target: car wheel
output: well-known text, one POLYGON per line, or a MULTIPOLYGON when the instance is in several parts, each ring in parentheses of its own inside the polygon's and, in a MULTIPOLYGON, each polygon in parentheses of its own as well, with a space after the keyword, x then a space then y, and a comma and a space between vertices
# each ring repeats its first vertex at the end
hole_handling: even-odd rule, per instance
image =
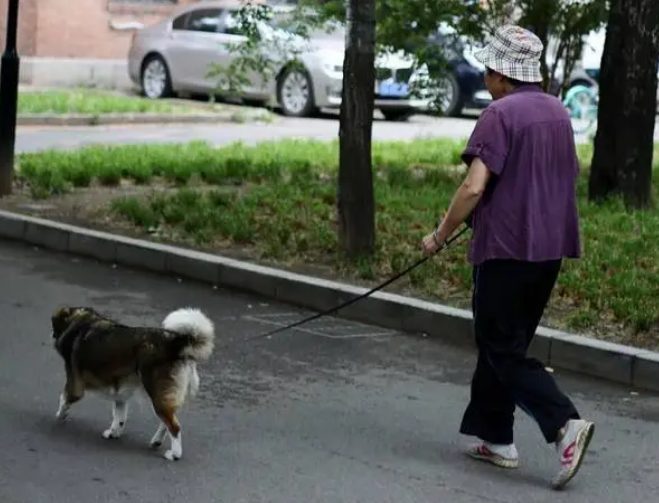
POLYGON ((388 121, 406 121, 413 115, 413 111, 409 110, 384 110, 380 110, 384 117, 388 121))
POLYGON ((143 64, 141 79, 141 85, 143 94, 150 99, 158 99, 168 97, 172 95, 172 87, 170 74, 166 63, 162 57, 158 55, 152 55, 147 58, 143 64))
POLYGON ((439 109, 444 116, 453 117, 459 116, 462 112, 464 107, 464 100, 459 87, 457 80, 454 75, 450 74, 441 80, 438 91, 440 93, 438 97, 439 103, 439 109))
POLYGON ((311 115, 315 108, 312 82, 308 73, 304 69, 290 67, 285 69, 278 80, 277 93, 277 99, 284 115, 295 117, 305 117, 311 115))

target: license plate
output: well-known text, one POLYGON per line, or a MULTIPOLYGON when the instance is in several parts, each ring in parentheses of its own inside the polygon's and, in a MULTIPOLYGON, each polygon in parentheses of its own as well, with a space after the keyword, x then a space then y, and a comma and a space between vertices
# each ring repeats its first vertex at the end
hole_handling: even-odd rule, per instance
POLYGON ((408 84, 404 83, 394 82, 390 82, 386 81, 381 83, 379 87, 379 95, 383 97, 407 97, 409 94, 409 89, 408 84))

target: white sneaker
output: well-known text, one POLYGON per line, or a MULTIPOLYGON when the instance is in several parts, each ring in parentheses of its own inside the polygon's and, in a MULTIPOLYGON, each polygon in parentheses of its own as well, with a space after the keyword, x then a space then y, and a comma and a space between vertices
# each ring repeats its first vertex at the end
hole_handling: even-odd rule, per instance
POLYGON ((519 463, 519 459, 517 450, 514 444, 505 445, 493 444, 486 442, 483 442, 469 447, 466 451, 467 455, 475 459, 488 462, 499 467, 513 469, 518 467, 519 463))
POLYGON ((562 430, 560 439, 556 444, 557 451, 559 452, 561 468, 559 472, 553 481, 552 485, 554 489, 562 489, 577 473, 581 466, 586 451, 592 438, 595 428, 594 423, 583 420, 569 420, 566 425, 562 430))

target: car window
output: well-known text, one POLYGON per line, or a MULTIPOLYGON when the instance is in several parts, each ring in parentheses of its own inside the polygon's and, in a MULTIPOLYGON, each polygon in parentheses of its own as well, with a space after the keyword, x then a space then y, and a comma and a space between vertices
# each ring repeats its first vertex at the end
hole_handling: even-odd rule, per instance
POLYGON ((342 22, 332 21, 327 21, 321 26, 315 26, 310 30, 304 27, 300 28, 299 24, 303 24, 304 22, 296 18, 292 12, 285 11, 281 12, 274 11, 267 23, 271 27, 291 33, 305 33, 311 39, 322 39, 326 38, 333 39, 345 39, 345 27, 342 22))
POLYGON ((233 12, 227 9, 222 17, 222 23, 220 27, 220 31, 225 34, 236 35, 244 35, 245 30, 243 29, 241 25, 239 16, 237 12, 233 12))
POLYGON ((219 29, 221 33, 232 35, 249 36, 248 30, 243 26, 240 13, 236 10, 232 9, 226 9, 221 17, 221 21, 219 29))
POLYGON ((188 13, 188 15, 185 29, 189 31, 205 32, 214 33, 218 33, 218 27, 220 23, 220 19, 221 9, 199 9, 188 13))
POLYGON ((185 29, 185 25, 187 18, 187 13, 184 14, 179 16, 173 20, 172 25, 172 29, 177 30, 183 30, 185 29))

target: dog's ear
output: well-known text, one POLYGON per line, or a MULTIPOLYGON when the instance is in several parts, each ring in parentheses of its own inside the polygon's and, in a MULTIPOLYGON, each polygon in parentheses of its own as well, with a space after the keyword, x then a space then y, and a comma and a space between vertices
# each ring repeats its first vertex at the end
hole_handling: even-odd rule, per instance
MULTIPOLYGON (((68 362, 75 342, 79 336, 83 335, 89 331, 94 322, 93 316, 84 310, 74 310, 67 318, 65 327, 57 336, 53 335, 55 342, 55 348, 68 362)), ((55 330, 52 332, 55 334, 55 330)))
POLYGON ((56 340, 60 338, 70 327, 74 323, 78 320, 81 320, 87 317, 87 310, 83 308, 73 307, 61 307, 55 311, 51 318, 52 332, 52 338, 56 340))
POLYGON ((71 312, 71 308, 67 307, 63 307, 56 310, 51 317, 52 333, 52 338, 56 340, 59 338, 69 325, 69 317, 71 312))

